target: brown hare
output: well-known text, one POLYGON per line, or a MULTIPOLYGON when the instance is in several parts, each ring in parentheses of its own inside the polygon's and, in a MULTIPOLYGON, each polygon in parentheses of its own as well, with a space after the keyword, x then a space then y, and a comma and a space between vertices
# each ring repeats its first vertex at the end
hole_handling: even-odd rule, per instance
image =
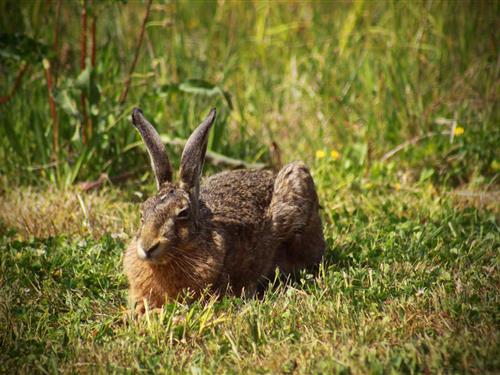
POLYGON ((294 162, 285 166, 275 176, 271 171, 255 170, 236 170, 222 172, 200 181, 207 145, 209 131, 215 120, 216 110, 212 109, 208 116, 190 136, 182 153, 177 183, 172 182, 172 170, 164 147, 156 130, 144 117, 141 109, 133 109, 132 122, 139 132, 146 146, 156 178, 158 193, 141 204, 141 227, 126 251, 124 258, 124 267, 130 286, 130 297, 136 305, 136 313, 145 313, 145 303, 152 309, 161 307, 167 300, 176 298, 181 292, 189 290, 196 296, 206 289, 218 294, 231 293, 241 295, 254 295, 260 286, 274 278, 276 266, 284 276, 303 269, 313 269, 321 261, 325 247, 317 195, 313 180, 306 166, 300 162, 294 162))

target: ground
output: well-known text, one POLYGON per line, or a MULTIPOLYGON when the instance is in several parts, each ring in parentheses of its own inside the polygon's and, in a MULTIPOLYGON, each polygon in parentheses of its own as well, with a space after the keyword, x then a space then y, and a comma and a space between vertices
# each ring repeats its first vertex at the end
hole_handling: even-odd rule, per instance
POLYGON ((240 372, 261 373, 324 373, 455 372, 482 373, 499 371, 499 257, 500 237, 497 200, 462 199, 478 194, 442 190, 427 181, 405 184, 384 182, 390 178, 357 178, 352 181, 329 181, 330 169, 337 167, 334 161, 319 161, 313 171, 320 193, 328 250, 318 276, 305 274, 297 283, 269 288, 262 300, 231 298, 188 304, 181 302, 166 305, 164 311, 136 321, 128 314, 126 281, 121 268, 122 253, 132 232, 122 233, 125 227, 133 228, 137 218, 133 203, 120 200, 120 191, 109 190, 99 193, 66 192, 66 202, 77 193, 84 202, 92 202, 86 214, 76 202, 70 216, 82 216, 70 227, 56 216, 70 215, 52 205, 42 206, 40 202, 53 200, 54 191, 19 191, 2 200, 1 273, 0 315, 2 352, 0 356, 0 371, 6 373, 13 369, 23 372, 96 372, 153 370, 168 373, 240 372), (24 206, 38 207, 39 214, 52 216, 56 224, 14 222, 17 207, 13 195, 23 197, 24 206), (90 212, 94 228, 82 229, 81 223, 90 212), (108 209, 131 214, 110 220, 108 209), (46 232, 52 237, 44 239, 30 237, 30 229, 42 238, 46 232))

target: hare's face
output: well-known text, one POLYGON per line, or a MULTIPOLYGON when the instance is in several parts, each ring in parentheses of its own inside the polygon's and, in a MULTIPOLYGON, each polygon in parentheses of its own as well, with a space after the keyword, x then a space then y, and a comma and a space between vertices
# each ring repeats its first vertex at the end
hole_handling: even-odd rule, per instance
POLYGON ((157 195, 146 200, 141 206, 141 227, 137 237, 137 254, 140 259, 156 263, 165 263, 173 258, 189 244, 194 225, 193 223, 191 205, 188 192, 170 183, 165 183, 160 191, 157 195))
POLYGON ((176 186, 172 182, 172 169, 160 136, 151 124, 145 119, 141 110, 136 107, 132 113, 132 122, 140 133, 150 157, 159 193, 142 204, 141 209, 141 228, 137 236, 137 254, 140 259, 156 263, 165 263, 176 260, 176 258, 189 248, 196 233, 195 226, 197 222, 199 213, 199 197, 200 178, 207 148, 209 131, 215 120, 216 110, 212 109, 206 119, 196 128, 187 141, 181 156, 179 175, 179 182, 176 186))

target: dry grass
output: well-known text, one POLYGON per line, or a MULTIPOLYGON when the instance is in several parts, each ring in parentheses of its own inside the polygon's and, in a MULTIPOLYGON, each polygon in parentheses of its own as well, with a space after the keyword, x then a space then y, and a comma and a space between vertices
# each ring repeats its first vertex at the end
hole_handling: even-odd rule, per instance
POLYGON ((104 189, 103 191, 86 193, 75 187, 62 190, 53 187, 42 189, 29 187, 13 189, 0 196, 0 219, 4 227, 15 229, 22 238, 36 237, 43 238, 65 235, 69 236, 73 235, 88 236, 99 238, 106 233, 125 240, 136 230, 135 225, 138 221, 138 213, 137 206, 132 203, 126 201, 124 195, 117 190, 104 189))
POLYGON ((460 207, 474 207, 481 210, 488 210, 494 212, 498 215, 500 215, 500 191, 485 191, 465 190, 461 189, 451 193, 452 198, 454 203, 455 203, 460 207))

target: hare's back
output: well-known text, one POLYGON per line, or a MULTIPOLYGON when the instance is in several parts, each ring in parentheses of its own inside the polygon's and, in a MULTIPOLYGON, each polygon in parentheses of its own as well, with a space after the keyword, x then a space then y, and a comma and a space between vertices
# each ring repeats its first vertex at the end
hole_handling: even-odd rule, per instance
POLYGON ((275 177, 272 172, 259 170, 233 170, 219 173, 209 177, 203 181, 200 194, 201 200, 206 207, 210 209, 212 215, 217 216, 222 220, 226 221, 236 221, 242 224, 249 224, 262 222, 265 216, 272 197, 273 187, 275 177))

